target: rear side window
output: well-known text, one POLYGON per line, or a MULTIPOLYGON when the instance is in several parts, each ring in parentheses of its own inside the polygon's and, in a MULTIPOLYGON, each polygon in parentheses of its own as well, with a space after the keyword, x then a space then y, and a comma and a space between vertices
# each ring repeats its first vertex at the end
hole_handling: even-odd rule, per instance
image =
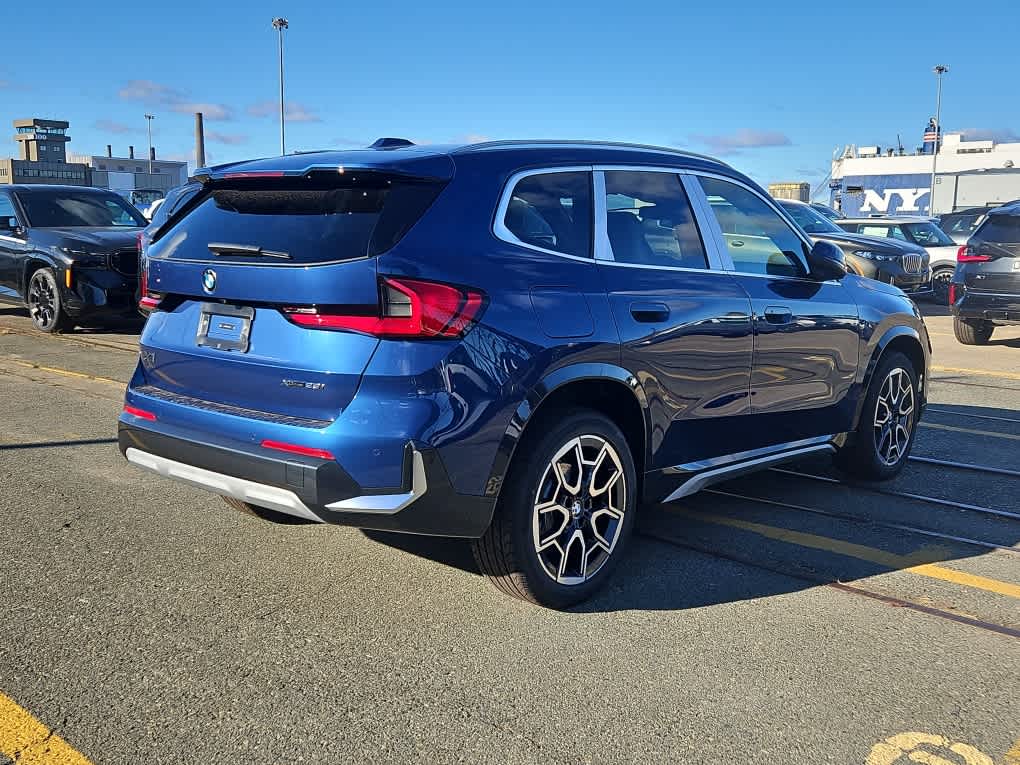
POLYGON ((678 175, 670 173, 627 171, 605 171, 607 214, 607 232, 615 261, 634 264, 694 268, 707 268, 706 255, 691 207, 678 175))
POLYGON ((1020 243, 1020 216, 999 214, 995 215, 989 215, 985 222, 977 230, 973 235, 982 241, 1006 244, 1015 244, 1020 243))
POLYGON ((551 172, 527 176, 518 181, 514 187, 502 221, 503 227, 518 242, 546 250, 578 257, 591 257, 593 220, 591 183, 590 174, 586 172, 551 172))
POLYGON ((328 178, 260 179, 256 181, 215 182, 197 199, 187 204, 186 214, 159 234, 150 251, 154 257, 260 263, 272 261, 299 264, 335 262, 380 254, 393 247, 416 223, 443 189, 443 183, 368 172, 328 178))

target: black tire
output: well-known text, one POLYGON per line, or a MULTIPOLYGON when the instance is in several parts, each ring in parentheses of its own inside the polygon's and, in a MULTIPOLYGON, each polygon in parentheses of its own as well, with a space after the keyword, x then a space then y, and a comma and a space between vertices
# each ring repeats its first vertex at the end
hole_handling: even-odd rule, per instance
POLYGON ((916 371, 907 356, 895 351, 883 354, 870 384, 857 428, 848 441, 837 453, 834 461, 838 468, 852 476, 868 480, 887 480, 896 476, 906 464, 916 433, 919 414, 919 403, 916 371), (906 414, 905 398, 888 401, 886 383, 899 385, 902 393, 904 384, 909 384, 910 411, 906 414), (877 423, 883 416, 879 402, 882 398, 882 408, 893 418, 891 427, 884 428, 877 423), (897 440, 893 443, 886 440, 886 435, 897 440), (905 439, 899 428, 906 429, 905 439), (892 454, 895 447, 895 459, 890 461, 892 454), (898 373, 901 377, 892 377, 898 373))
POLYGON ((473 552, 479 568, 502 593, 559 610, 591 597, 611 576, 624 552, 633 528, 637 496, 637 478, 633 459, 625 436, 610 419, 592 410, 574 409, 559 415, 547 431, 527 434, 517 449, 491 524, 484 536, 473 543, 473 552), (589 473, 584 471, 590 457, 597 461, 600 455, 603 460, 589 473), (579 451, 568 451, 553 466, 558 454, 576 442, 579 451), (564 507, 539 512, 538 504, 564 507), (576 481, 577 491, 573 492, 563 480, 576 481), (540 554, 538 540, 551 541, 540 554), (559 562, 556 575, 550 572, 558 556, 559 562), (560 582, 560 578, 577 580, 572 583, 560 582), (612 514, 622 509, 622 519, 612 514), (609 470, 619 474, 614 481, 609 470))
POLYGON ((994 330, 994 326, 991 322, 983 320, 968 320, 954 317, 954 334, 956 338, 961 344, 968 345, 984 345, 988 343, 994 330))
POLYGON ((298 517, 267 508, 251 504, 235 498, 221 495, 221 497, 229 507, 262 520, 282 525, 304 525, 316 522, 311 520, 298 517))
POLYGON ((26 302, 33 325, 40 330, 52 333, 57 333, 73 328, 73 323, 64 308, 57 279, 52 268, 40 268, 30 276, 26 298, 26 302))

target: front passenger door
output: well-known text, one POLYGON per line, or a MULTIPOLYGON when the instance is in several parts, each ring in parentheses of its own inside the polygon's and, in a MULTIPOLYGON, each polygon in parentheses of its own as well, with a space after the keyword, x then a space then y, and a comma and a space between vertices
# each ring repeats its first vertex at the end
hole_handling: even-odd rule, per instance
POLYGON ((752 412, 756 415, 755 432, 766 432, 772 443, 784 443, 851 430, 856 403, 848 397, 856 376, 860 342, 858 308, 848 289, 839 281, 819 281, 809 276, 807 266, 808 239, 796 230, 776 206, 756 191, 736 181, 707 176, 697 176, 705 197, 701 202, 711 210, 718 226, 714 233, 734 276, 751 299, 754 331, 754 353, 750 388, 752 412))
MULTIPOLYGON (((0 230, 0 297, 17 298, 19 264, 27 247, 25 241, 15 236, 8 230, 0 230)), ((6 192, 0 191, 0 220, 18 217, 11 196, 6 192)))
POLYGON ((654 471, 747 450, 745 420, 750 410, 748 396, 752 347, 750 301, 733 276, 721 268, 714 251, 710 259, 678 171, 610 169, 595 171, 596 209, 596 256, 622 342, 622 364, 640 383, 647 399, 650 418, 650 461, 645 470, 654 471))

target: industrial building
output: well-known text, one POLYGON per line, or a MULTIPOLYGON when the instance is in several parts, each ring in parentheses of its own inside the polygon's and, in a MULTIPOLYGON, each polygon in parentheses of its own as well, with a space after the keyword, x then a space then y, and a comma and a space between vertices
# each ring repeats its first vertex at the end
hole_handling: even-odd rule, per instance
POLYGON ((15 134, 14 139, 19 147, 18 156, 13 158, 0 158, 0 184, 27 183, 67 184, 108 188, 122 194, 136 204, 143 205, 163 196, 167 190, 186 182, 188 174, 187 162, 157 159, 154 147, 148 157, 135 157, 135 146, 129 146, 126 157, 114 156, 112 145, 106 145, 106 155, 77 154, 67 150, 69 122, 37 118, 14 120, 15 134))
POLYGON ((67 133, 69 123, 65 121, 30 118, 12 121, 16 132, 14 138, 19 148, 18 157, 0 158, 0 184, 29 183, 91 185, 88 163, 67 160, 66 144, 71 140, 67 133))

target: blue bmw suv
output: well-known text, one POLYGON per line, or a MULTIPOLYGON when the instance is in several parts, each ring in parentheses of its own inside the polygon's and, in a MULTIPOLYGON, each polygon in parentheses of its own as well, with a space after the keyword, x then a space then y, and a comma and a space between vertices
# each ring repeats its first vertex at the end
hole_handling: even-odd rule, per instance
POLYGON ((807 455, 831 453, 844 470, 873 479, 889 478, 903 468, 924 406, 930 343, 917 307, 895 287, 847 273, 839 247, 811 239, 756 184, 721 161, 663 148, 591 142, 501 142, 441 147, 384 138, 366 150, 291 155, 201 170, 197 189, 145 246, 143 294, 149 314, 119 425, 119 445, 127 460, 143 469, 214 492, 238 509, 275 521, 317 522, 472 539, 479 568, 505 593, 552 607, 565 607, 592 595, 619 565, 642 503, 675 501, 717 481, 807 455))

